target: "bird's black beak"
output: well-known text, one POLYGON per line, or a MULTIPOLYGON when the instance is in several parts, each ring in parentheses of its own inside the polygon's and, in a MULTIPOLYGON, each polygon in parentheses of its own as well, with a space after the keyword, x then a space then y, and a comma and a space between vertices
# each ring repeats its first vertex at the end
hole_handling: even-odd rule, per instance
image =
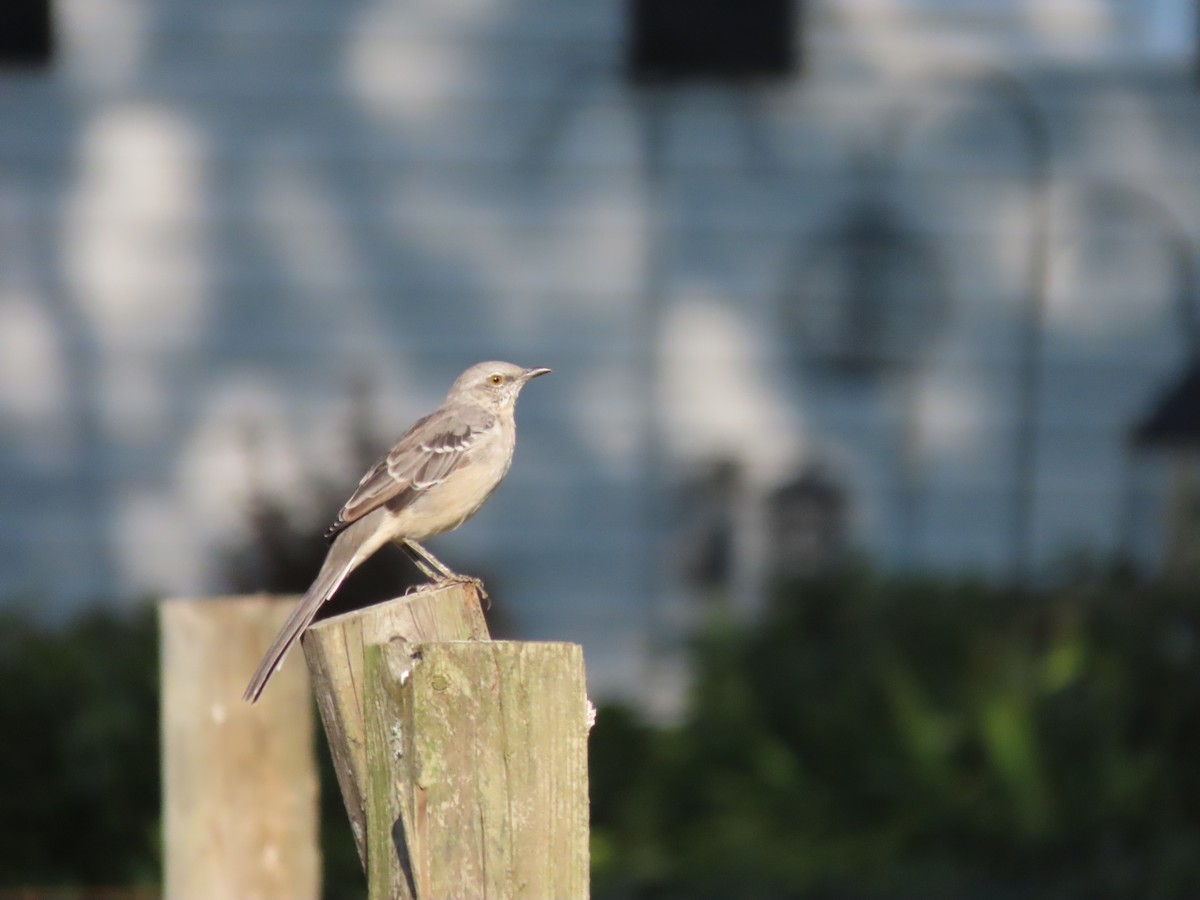
POLYGON ((535 368, 526 369, 524 373, 524 380, 527 381, 553 371, 549 368, 543 367, 535 368))

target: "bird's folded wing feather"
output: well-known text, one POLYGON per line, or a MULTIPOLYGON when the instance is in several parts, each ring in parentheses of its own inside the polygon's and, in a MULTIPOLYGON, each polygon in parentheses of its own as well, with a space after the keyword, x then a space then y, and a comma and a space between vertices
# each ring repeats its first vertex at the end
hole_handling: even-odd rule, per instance
POLYGON ((351 523, 386 504, 394 511, 401 509, 422 493, 443 482, 464 463, 466 454, 481 436, 497 427, 496 416, 479 407, 461 407, 452 411, 440 410, 417 421, 389 452, 368 471, 327 532, 326 537, 331 538, 351 523))

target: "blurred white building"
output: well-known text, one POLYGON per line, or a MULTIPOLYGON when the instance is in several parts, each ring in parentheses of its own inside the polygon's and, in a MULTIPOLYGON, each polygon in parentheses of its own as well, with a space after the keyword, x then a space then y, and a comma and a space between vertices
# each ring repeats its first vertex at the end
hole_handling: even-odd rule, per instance
POLYGON ((1192 3, 1181 0, 811 0, 791 11, 796 69, 783 77, 668 84, 631 80, 629 7, 618 0, 378 2, 354 0, 51 0, 57 39, 46 65, 0 72, 0 593, 70 607, 88 599, 220 591, 219 550, 237 542, 253 480, 304 503, 314 478, 356 483, 347 427, 351 384, 371 383, 381 451, 473 361, 495 357, 556 369, 521 398, 521 442, 510 480, 467 528, 433 543, 450 563, 495 575, 495 594, 528 637, 582 640, 596 692, 638 692, 647 651, 688 621, 677 489, 717 461, 733 461, 739 473, 728 590, 752 605, 763 589, 767 498, 815 462, 846 491, 849 540, 887 565, 1009 575, 1017 564, 1037 574, 1067 551, 1157 553, 1154 504, 1126 503, 1126 431, 1193 348, 1191 298, 1172 230, 1200 234, 1200 115, 1192 3), (1025 85, 1050 134, 1049 285, 1037 335, 1034 406, 1022 405, 1020 366, 1028 349, 1031 152, 1000 70, 1025 85), (1107 182, 1139 200, 1098 208, 1095 189, 1107 182), (1025 562, 1013 534, 1029 525, 1025 562), (1017 434, 1033 435, 1022 469, 1017 434))

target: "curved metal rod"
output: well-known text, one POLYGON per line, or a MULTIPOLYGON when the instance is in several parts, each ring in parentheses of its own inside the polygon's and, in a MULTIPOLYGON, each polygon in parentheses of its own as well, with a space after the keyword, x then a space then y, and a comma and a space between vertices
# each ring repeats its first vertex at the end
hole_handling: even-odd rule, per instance
MULTIPOLYGON (((1190 360, 1200 359, 1200 316, 1197 309, 1197 293, 1200 283, 1193 240, 1181 220, 1170 206, 1145 190, 1130 185, 1113 182, 1097 182, 1083 186, 1086 194, 1120 205, 1151 221, 1164 235, 1179 279, 1176 311, 1179 324, 1184 334, 1190 360)), ((1124 476, 1119 503, 1117 548, 1120 559, 1132 566, 1137 558, 1137 523, 1140 509, 1139 498, 1141 491, 1138 460, 1133 446, 1126 446, 1123 463, 1124 476)))
MULTIPOLYGON (((1048 125, 1031 90, 1013 74, 988 63, 963 67, 939 68, 937 73, 960 75, 983 81, 998 96, 1021 131, 1027 154, 1027 213, 1029 229, 1027 292, 1022 312, 1015 390, 1018 413, 1013 437, 1012 456, 1014 486, 1009 528, 1010 556, 1010 577, 1014 586, 1023 590, 1031 582, 1034 519, 1036 510, 1038 424, 1041 405, 1044 325, 1049 285, 1050 190, 1052 149, 1048 125)), ((912 128, 913 118, 892 121, 894 146, 900 146, 903 130, 912 128)))
POLYGON ((1196 358, 1200 353, 1200 312, 1197 308, 1197 299, 1200 277, 1196 260, 1196 245, 1182 221, 1171 207, 1149 192, 1132 185, 1116 182, 1095 182, 1084 186, 1084 194, 1110 202, 1136 212, 1141 217, 1150 221, 1163 234, 1179 280, 1176 313, 1186 341, 1189 357, 1196 358))

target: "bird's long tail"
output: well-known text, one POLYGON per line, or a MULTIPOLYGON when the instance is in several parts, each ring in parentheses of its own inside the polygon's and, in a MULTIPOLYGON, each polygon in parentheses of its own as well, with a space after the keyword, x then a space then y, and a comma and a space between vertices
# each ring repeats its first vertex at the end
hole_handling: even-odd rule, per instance
MULTIPOLYGON (((354 569, 384 542, 375 535, 359 534, 360 528, 352 527, 338 536, 330 550, 317 577, 279 632, 250 681, 242 698, 251 703, 255 702, 295 642, 312 621, 318 611, 354 569)), ((369 525, 361 521, 354 526, 369 525)))
POLYGON ((338 568, 325 567, 281 629, 256 670, 243 695, 243 699, 252 703, 258 699, 269 680, 277 670, 293 644, 310 623, 320 608, 330 597, 350 571, 349 565, 338 568))

